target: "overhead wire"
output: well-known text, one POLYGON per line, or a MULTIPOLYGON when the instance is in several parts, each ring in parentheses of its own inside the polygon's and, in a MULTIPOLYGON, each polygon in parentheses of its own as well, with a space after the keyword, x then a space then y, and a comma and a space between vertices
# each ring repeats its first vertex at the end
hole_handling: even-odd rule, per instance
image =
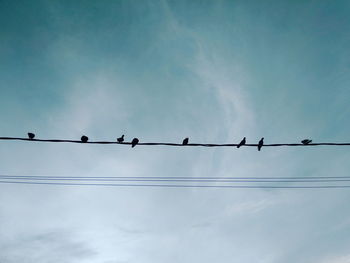
MULTIPOLYGON (((21 141, 40 142, 63 143, 91 144, 109 144, 128 145, 132 145, 132 142, 105 141, 84 141, 78 140, 56 139, 45 139, 13 137, 0 137, 0 140, 9 141, 14 141, 18 140, 21 141)), ((190 143, 186 144, 178 143, 156 142, 138 142, 136 146, 163 146, 186 147, 199 147, 197 146, 204 147, 235 147, 239 145, 239 143, 216 144, 210 143, 190 143)), ((306 144, 300 143, 284 143, 264 144, 263 147, 271 147, 292 146, 297 146, 295 147, 304 146, 350 146, 350 143, 346 142, 339 143, 331 142, 321 142, 319 143, 310 143, 306 144)), ((259 144, 252 144, 247 143, 239 147, 257 147, 259 144)))
POLYGON ((51 175, 16 175, 4 174, 0 174, 0 176, 7 177, 41 177, 64 178, 108 178, 131 179, 268 179, 266 180, 273 179, 328 179, 337 179, 341 178, 350 179, 350 176, 303 176, 283 177, 276 177, 278 176, 271 177, 232 177, 234 176, 228 177, 230 176, 222 177, 207 177, 195 176, 191 177, 179 176, 73 176, 51 175))
POLYGON ((212 183, 239 183, 243 182, 254 183, 268 183, 272 182, 279 183, 288 183, 301 182, 305 183, 322 182, 350 182, 350 178, 342 179, 333 178, 331 179, 326 179, 330 177, 316 179, 319 177, 311 178, 299 178, 295 177, 294 179, 271 177, 269 179, 263 178, 263 177, 259 179, 255 176, 254 179, 247 177, 221 179, 223 178, 201 178, 191 177, 185 178, 177 177, 153 177, 155 178, 149 177, 80 177, 48 176, 8 176, 0 175, 0 179, 13 180, 37 180, 60 181, 105 181, 136 182, 189 182, 212 183))
POLYGON ((221 177, 221 179, 216 179, 213 177, 200 177, 200 179, 195 177, 146 177, 138 176, 140 177, 112 176, 108 177, 70 176, 38 176, 28 175, 24 176, 12 175, 0 175, 0 183, 9 184, 53 185, 70 186, 103 186, 126 187, 163 187, 186 188, 267 188, 276 189, 315 189, 338 188, 349 188, 350 185, 339 184, 343 182, 350 182, 350 177, 310 177, 289 177, 293 179, 286 179, 282 177, 263 177, 255 179, 259 177, 239 177, 235 178, 231 177, 221 177), (293 184, 298 182, 298 185, 293 184))
MULTIPOLYGON (((145 177, 107 176, 109 177, 87 176, 37 176, 29 175, 25 176, 7 175, 0 175, 0 183, 17 184, 61 185, 92 186, 104 186, 137 187, 141 186, 146 187, 178 187, 223 188, 288 188, 295 189, 326 188, 349 188, 350 185, 340 185, 337 183, 346 182, 350 182, 350 176, 319 176, 281 177, 180 177, 182 176, 175 177, 153 176, 145 177), (290 184, 293 183, 302 183, 302 185, 281 185, 280 183, 290 184), (260 185, 242 185, 239 183, 258 184, 260 185), (278 183, 277 185, 265 185, 265 183, 278 183), (335 185, 325 185, 322 183, 335 183, 335 185), (307 183, 319 183, 315 185, 310 185, 307 183), (123 182, 118 184, 112 182, 123 182), (198 183, 196 184, 188 184, 186 183, 198 183), (221 182, 221 185, 216 184, 221 182)), ((7 141, 15 141, 13 140, 36 142, 68 143, 89 144, 107 144, 130 145, 135 146, 133 142, 115 141, 88 141, 88 138, 79 140, 53 139, 40 139, 34 138, 35 134, 31 134, 31 138, 9 137, 0 137, 0 140, 7 141)), ((224 144, 182 143, 142 142, 138 141, 137 145, 146 146, 187 146, 218 147, 258 147, 260 144, 224 144)), ((264 144, 263 147, 296 146, 350 146, 350 143, 336 143, 332 142, 314 143, 309 143, 292 143, 264 144)))
POLYGON ((350 188, 350 185, 335 185, 301 186, 289 186, 259 185, 217 185, 187 185, 165 184, 107 184, 99 183, 101 184, 91 183, 88 184, 84 183, 74 183, 40 182, 15 181, 1 181, 0 179, 0 183, 9 184, 21 184, 44 185, 50 185, 73 186, 98 186, 121 187, 154 187, 177 188, 239 188, 246 189, 250 188, 255 189, 325 189, 350 188))

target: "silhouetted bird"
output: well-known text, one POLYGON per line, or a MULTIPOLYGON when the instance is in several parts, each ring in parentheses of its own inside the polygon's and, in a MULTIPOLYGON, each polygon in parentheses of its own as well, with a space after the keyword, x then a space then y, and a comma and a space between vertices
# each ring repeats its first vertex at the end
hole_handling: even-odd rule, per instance
POLYGON ((29 139, 34 139, 35 135, 34 133, 30 133, 29 131, 28 135, 29 139))
POLYGON ((309 139, 305 139, 300 142, 305 145, 312 143, 311 142, 313 141, 309 139))
POLYGON ((264 143, 264 138, 261 138, 258 144, 258 151, 260 151, 264 143))
POLYGON ((86 143, 88 141, 88 137, 84 135, 81 137, 81 141, 84 143, 86 143))
POLYGON ((189 138, 185 138, 182 143, 182 145, 187 145, 189 141, 189 138))
POLYGON ((241 146, 246 144, 246 137, 244 137, 241 142, 237 145, 237 148, 240 148, 241 146))
POLYGON ((117 138, 118 143, 122 143, 124 140, 124 135, 120 136, 122 137, 117 138))
POLYGON ((131 143, 132 145, 132 147, 134 147, 139 143, 139 139, 138 138, 134 138, 131 143))

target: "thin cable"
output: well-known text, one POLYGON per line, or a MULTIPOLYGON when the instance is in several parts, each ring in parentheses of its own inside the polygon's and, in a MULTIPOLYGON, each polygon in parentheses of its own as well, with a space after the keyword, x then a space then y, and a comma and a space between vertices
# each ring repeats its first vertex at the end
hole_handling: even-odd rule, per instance
POLYGON ((11 184, 21 184, 44 185, 49 185, 72 186, 98 186, 121 187, 155 187, 178 188, 240 188, 263 189, 323 189, 350 188, 350 185, 340 185, 306 186, 256 186, 242 185, 238 186, 228 185, 182 185, 150 184, 93 184, 71 183, 59 183, 37 182, 13 181, 0 181, 0 183, 11 184))
POLYGON ((104 178, 81 178, 59 177, 32 176, 0 176, 0 179, 7 180, 29 180, 33 181, 37 180, 48 181, 96 181, 98 182, 103 181, 134 182, 189 182, 212 183, 243 183, 241 182, 248 183, 297 183, 295 182, 309 183, 322 182, 320 183, 329 182, 350 182, 350 179, 329 179, 303 180, 296 180, 298 179, 292 180, 249 180, 235 179, 225 180, 219 179, 221 180, 209 179, 210 180, 202 179, 124 179, 112 178, 108 179, 104 178))
MULTIPOLYGON (((15 137, 0 137, 0 140, 8 140, 12 141, 15 140, 35 142, 43 142, 64 143, 68 143, 91 144, 112 144, 127 145, 131 145, 131 142, 122 142, 120 143, 116 141, 93 141, 83 142, 80 140, 53 139, 34 139, 15 137)), ((185 145, 178 143, 160 143, 162 142, 149 143, 141 142, 136 145, 139 146, 171 146, 180 147, 184 146, 185 147, 192 146, 197 147, 195 146, 208 147, 234 147, 239 144, 213 144, 193 143, 189 143, 185 145)), ((350 146, 350 143, 339 143, 327 142, 325 143, 311 143, 307 144, 297 143, 291 143, 269 144, 264 144, 263 147, 269 147, 292 146, 350 146)), ((259 144, 245 144, 240 147, 257 147, 259 144)))
POLYGON ((311 180, 318 179, 350 179, 350 176, 305 176, 283 177, 194 177, 172 176, 129 176, 109 176, 105 177, 101 176, 61 176, 39 175, 10 175, 0 174, 0 177, 24 177, 22 178, 31 177, 36 177, 43 178, 41 177, 54 178, 90 178, 113 179, 168 179, 182 179, 186 180, 199 179, 210 180, 208 179, 218 180, 216 179, 223 180, 237 180, 235 179, 243 180, 247 179, 248 180, 265 180, 292 179, 303 179, 307 180, 307 179, 311 180))

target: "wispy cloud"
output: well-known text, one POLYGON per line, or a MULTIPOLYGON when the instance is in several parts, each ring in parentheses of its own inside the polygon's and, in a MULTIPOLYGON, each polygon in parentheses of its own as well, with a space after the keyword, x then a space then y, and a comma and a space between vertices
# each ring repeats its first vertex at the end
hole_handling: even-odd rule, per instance
POLYGON ((62 262, 88 262, 86 260, 96 256, 97 252, 85 242, 77 240, 73 235, 61 230, 51 231, 38 234, 33 234, 25 236, 12 236, 12 238, 2 239, 0 243, 1 252, 0 257, 1 262, 7 263, 18 262, 62 262))

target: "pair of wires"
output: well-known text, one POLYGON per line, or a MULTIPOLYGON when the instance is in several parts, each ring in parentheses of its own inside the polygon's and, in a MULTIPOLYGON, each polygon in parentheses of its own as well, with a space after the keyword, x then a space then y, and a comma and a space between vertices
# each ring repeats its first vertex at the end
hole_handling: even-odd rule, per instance
POLYGON ((314 189, 337 188, 350 188, 350 177, 344 176, 334 177, 244 177, 170 177, 158 176, 148 177, 142 176, 136 177, 114 176, 103 176, 99 177, 89 176, 48 176, 42 175, 38 176, 28 175, 23 176, 13 175, 0 175, 0 183, 7 184, 57 185, 66 186, 98 186, 121 187, 149 187, 194 188, 235 188, 286 189, 314 189))

